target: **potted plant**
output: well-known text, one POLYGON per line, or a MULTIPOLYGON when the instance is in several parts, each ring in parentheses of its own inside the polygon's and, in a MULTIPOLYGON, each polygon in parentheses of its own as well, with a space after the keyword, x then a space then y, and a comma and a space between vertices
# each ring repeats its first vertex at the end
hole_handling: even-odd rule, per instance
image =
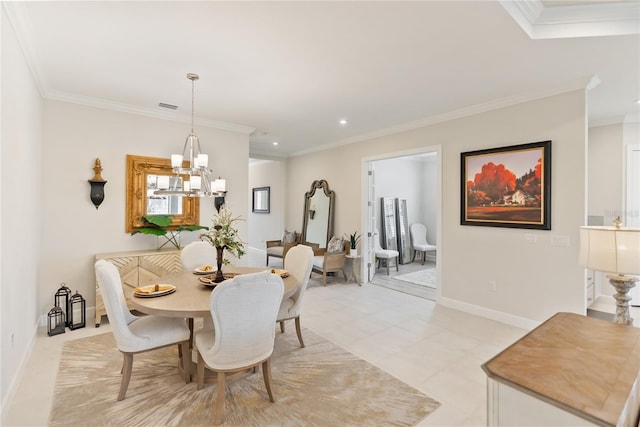
POLYGON ((138 233, 151 235, 162 236, 167 240, 159 246, 157 250, 161 250, 166 244, 170 243, 178 249, 180 249, 180 245, 179 236, 182 231, 193 231, 203 229, 207 229, 207 227, 199 225, 184 225, 174 226, 172 225, 173 215, 150 215, 142 216, 141 218, 145 226, 132 230, 131 235, 139 234, 138 233))
POLYGON ((357 245, 361 237, 361 234, 357 234, 357 229, 354 233, 350 234, 346 234, 349 240, 350 244, 350 255, 354 257, 357 257, 357 245))
POLYGON ((212 228, 200 235, 200 239, 208 242, 217 249, 217 270, 214 282, 218 283, 224 280, 223 274, 221 270, 222 264, 229 264, 231 261, 223 256, 223 251, 226 250, 232 255, 238 259, 245 254, 244 245, 238 235, 238 231, 234 224, 237 221, 241 220, 241 216, 233 217, 232 213, 223 205, 218 213, 214 215, 212 228))

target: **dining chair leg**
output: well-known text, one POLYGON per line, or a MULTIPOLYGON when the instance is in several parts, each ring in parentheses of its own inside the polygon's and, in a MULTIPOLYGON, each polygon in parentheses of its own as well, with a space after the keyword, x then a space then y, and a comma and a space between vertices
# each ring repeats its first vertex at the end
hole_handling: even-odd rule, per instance
POLYGON ((267 391, 271 402, 275 402, 275 400, 274 396, 272 392, 271 383, 271 375, 270 362, 270 358, 269 358, 263 362, 262 367, 264 380, 267 391))
POLYGON ((133 353, 123 353, 123 357, 124 357, 123 361, 121 386, 117 400, 120 401, 124 399, 129 383, 131 375, 133 359, 133 353))
POLYGON ((280 325, 281 333, 285 333, 285 326, 284 321, 279 321, 280 325))
POLYGON ((390 269, 390 263, 391 259, 389 257, 386 261, 387 275, 389 275, 390 269))
POLYGON ((301 348, 304 348, 305 346, 302 336, 301 329, 300 318, 298 315, 295 319, 295 323, 296 331, 300 344, 301 348))
POLYGON ((399 272, 399 257, 395 257, 395 261, 396 271, 399 272))
POLYGON ((214 424, 218 425, 222 423, 224 407, 225 393, 225 372, 218 372, 217 377, 217 389, 216 408, 214 424))
POLYGON ((204 372, 205 370, 204 365, 204 361, 199 351, 197 353, 197 390, 201 390, 203 388, 204 384, 204 372))

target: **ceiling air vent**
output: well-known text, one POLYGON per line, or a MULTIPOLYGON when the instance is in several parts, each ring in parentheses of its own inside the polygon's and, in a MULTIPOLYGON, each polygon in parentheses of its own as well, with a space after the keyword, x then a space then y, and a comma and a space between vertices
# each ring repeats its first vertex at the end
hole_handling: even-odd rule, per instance
POLYGON ((178 106, 170 104, 164 103, 160 102, 162 103, 157 104, 160 106, 158 107, 166 108, 174 110, 177 110, 178 108, 178 106))

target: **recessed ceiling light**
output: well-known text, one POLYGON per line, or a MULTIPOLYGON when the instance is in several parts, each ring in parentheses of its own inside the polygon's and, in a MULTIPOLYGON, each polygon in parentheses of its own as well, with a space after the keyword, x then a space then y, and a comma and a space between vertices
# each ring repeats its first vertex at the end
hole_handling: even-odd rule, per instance
POLYGON ((638 104, 640 104, 640 99, 637 99, 636 102, 638 104))
POLYGON ((272 143, 274 146, 278 146, 279 145, 277 141, 275 141, 272 143))
POLYGON ((346 119, 340 119, 339 122, 340 125, 346 125, 348 123, 346 119))

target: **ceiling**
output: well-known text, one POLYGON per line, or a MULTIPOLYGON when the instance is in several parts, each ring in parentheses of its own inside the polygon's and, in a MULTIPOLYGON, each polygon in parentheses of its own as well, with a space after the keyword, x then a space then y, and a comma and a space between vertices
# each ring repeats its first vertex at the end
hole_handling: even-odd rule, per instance
POLYGON ((250 133, 250 152, 253 157, 285 157, 393 132, 590 85, 587 110, 591 125, 638 120, 640 92, 639 1, 486 1, 265 2, 154 2, 2 2, 16 32, 43 97, 188 122, 191 114, 191 82, 185 77, 189 71, 201 75, 195 87, 196 132, 199 124, 250 133), (159 102, 180 106, 175 112, 158 106, 159 102))

